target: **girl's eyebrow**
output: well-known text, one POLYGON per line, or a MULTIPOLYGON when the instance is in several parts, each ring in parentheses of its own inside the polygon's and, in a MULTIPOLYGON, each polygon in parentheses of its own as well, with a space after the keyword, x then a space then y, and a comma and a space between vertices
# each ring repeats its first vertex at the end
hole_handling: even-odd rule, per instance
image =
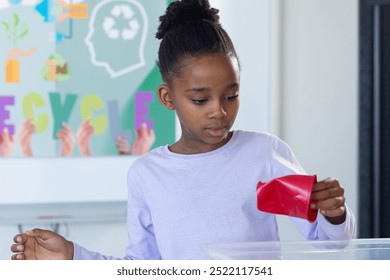
MULTIPOLYGON (((211 91, 211 88, 205 87, 195 87, 193 88, 189 88, 184 91, 187 92, 194 92, 199 93, 211 91)), ((234 83, 229 85, 225 88, 228 89, 232 89, 240 86, 239 85, 238 83, 234 83)))
POLYGON ((238 83, 234 83, 229 85, 225 88, 228 89, 232 89, 240 86, 239 85, 238 83))
POLYGON ((204 92, 211 91, 211 89, 206 87, 196 87, 192 88, 189 88, 184 91, 186 92, 204 92))

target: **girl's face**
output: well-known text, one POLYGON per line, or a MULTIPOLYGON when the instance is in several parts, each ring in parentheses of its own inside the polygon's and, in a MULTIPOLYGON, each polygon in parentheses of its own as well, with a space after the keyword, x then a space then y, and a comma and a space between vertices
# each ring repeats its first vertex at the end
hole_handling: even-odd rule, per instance
POLYGON ((159 94, 160 100, 168 109, 175 110, 180 121, 182 132, 180 140, 169 148, 174 152, 188 154, 202 153, 214 150, 224 145, 230 138, 232 134, 230 130, 234 123, 239 107, 239 81, 240 79, 238 61, 235 57, 227 57, 221 54, 211 54, 195 58, 193 57, 183 58, 181 62, 182 68, 179 76, 173 78, 171 87, 164 85, 159 86, 159 94))

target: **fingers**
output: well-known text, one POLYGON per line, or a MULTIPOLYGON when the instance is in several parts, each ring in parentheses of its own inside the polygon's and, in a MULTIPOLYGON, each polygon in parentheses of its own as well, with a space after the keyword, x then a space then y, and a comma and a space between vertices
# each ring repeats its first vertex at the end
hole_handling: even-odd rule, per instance
POLYGON ((330 188, 321 190, 321 191, 312 192, 311 196, 311 200, 314 201, 320 201, 335 197, 343 196, 344 194, 344 189, 340 187, 332 187, 330 188))
POLYGON ((13 239, 16 244, 13 245, 23 244, 21 245, 25 244, 29 236, 30 237, 37 237, 43 240, 45 240, 49 239, 53 235, 51 231, 47 230, 39 229, 40 228, 36 228, 32 230, 27 230, 25 233, 21 234, 15 235, 13 239))
POLYGON ((80 129, 82 129, 86 127, 91 126, 90 122, 93 120, 89 117, 90 118, 86 118, 82 123, 80 126, 80 129))
POLYGON ((149 140, 154 143, 155 139, 155 134, 153 129, 149 129, 148 132, 149 140))
POLYGON ((345 198, 342 196, 338 197, 335 197, 320 201, 316 203, 311 205, 311 207, 315 209, 319 209, 322 214, 328 216, 335 216, 343 214, 345 210, 345 198))
POLYGON ((24 129, 26 129, 33 126, 35 127, 33 123, 33 120, 31 116, 27 118, 27 120, 26 118, 22 124, 21 128, 24 129))
POLYGON ((11 247, 11 251, 14 253, 20 253, 24 252, 25 248, 25 245, 21 244, 13 244, 11 247))
POLYGON ((88 140, 90 136, 94 133, 94 127, 90 124, 91 120, 92 119, 88 118, 81 124, 77 132, 77 138, 79 143, 83 143, 87 140, 88 140))
POLYGON ((315 192, 327 189, 336 187, 337 188, 341 187, 340 184, 337 179, 332 178, 328 178, 324 180, 317 183, 313 186, 312 192, 315 192))
POLYGON ((20 244, 24 244, 27 240, 27 236, 24 234, 17 234, 19 235, 15 235, 14 238, 14 242, 20 244))
POLYGON ((344 215, 346 211, 345 206, 343 206, 336 208, 331 210, 331 209, 324 210, 320 210, 321 214, 327 217, 340 217, 344 215))
POLYGON ((27 230, 25 233, 25 235, 32 237, 35 237, 44 240, 44 241, 48 239, 53 236, 53 232, 46 230, 36 228, 32 230, 27 230))
POLYGON ((17 254, 15 254, 11 256, 11 260, 26 260, 26 258, 25 254, 21 253, 17 254))
POLYGON ((63 128, 62 130, 65 135, 73 134, 72 133, 71 128, 64 122, 62 122, 62 126, 63 128))
POLYGON ((11 256, 11 259, 14 260, 25 260, 26 258, 26 257, 23 253, 25 250, 25 244, 27 240, 28 236, 25 234, 17 234, 19 235, 15 235, 13 241, 14 239, 15 244, 12 245, 10 249, 15 254, 11 256))
POLYGON ((328 178, 324 180, 317 183, 313 186, 311 197, 311 205, 310 205, 312 209, 319 209, 322 214, 328 217, 336 217, 343 216, 345 212, 345 203, 344 190, 336 179, 328 178))
POLYGON ((6 128, 4 128, 2 132, 1 139, 2 139, 3 145, 7 146, 11 146, 13 143, 13 135, 10 135, 8 129, 6 128))
POLYGON ((124 155, 129 155, 131 150, 130 144, 129 143, 125 137, 121 136, 120 135, 117 139, 116 144, 117 149, 119 154, 124 155))
POLYGON ((343 196, 344 194, 344 190, 336 179, 332 178, 328 178, 315 184, 312 189, 311 200, 314 201, 319 201, 334 197, 343 196))
POLYGON ((146 123, 142 123, 142 124, 139 130, 141 135, 147 135, 148 133, 148 128, 146 123))
POLYGON ((35 126, 32 124, 27 124, 22 126, 18 136, 19 136, 20 142, 22 142, 24 143, 28 141, 31 136, 35 131, 35 126))
POLYGON ((35 131, 35 126, 32 122, 32 118, 28 117, 23 123, 18 132, 18 137, 22 152, 24 156, 32 156, 32 152, 31 150, 30 143, 32 135, 35 131))
POLYGON ((91 120, 91 118, 87 118, 80 126, 77 132, 76 136, 79 148, 81 155, 85 156, 89 156, 92 154, 89 147, 90 145, 90 137, 93 135, 94 131, 94 127, 90 124, 91 120))
POLYGON ((149 129, 146 123, 142 123, 140 127, 141 128, 135 129, 136 137, 137 138, 144 138, 144 137, 149 139, 150 138, 154 138, 154 133, 153 129, 149 129))
POLYGON ((8 130, 5 126, 2 131, 0 135, 0 156, 10 156, 12 153, 14 145, 14 142, 13 135, 10 135, 8 130))
POLYGON ((61 156, 69 156, 72 154, 75 140, 71 129, 70 128, 66 123, 62 123, 62 125, 63 129, 59 130, 57 134, 57 136, 61 142, 61 156))
POLYGON ((9 139, 9 135, 8 130, 6 127, 4 127, 1 134, 0 141, 2 141, 4 143, 8 143, 9 139))
POLYGON ((138 155, 142 155, 149 151, 152 146, 154 143, 155 139, 155 135, 153 129, 148 128, 146 123, 142 123, 141 127, 139 129, 135 130, 136 134, 136 136, 133 147, 133 154, 138 155))
POLYGON ((87 127, 83 127, 80 131, 79 129, 78 135, 78 139, 79 143, 83 143, 88 141, 90 137, 94 132, 94 128, 91 126, 87 127))
POLYGON ((11 259, 18 260, 55 259, 71 259, 70 256, 73 256, 73 243, 66 240, 61 236, 49 230, 44 230, 36 228, 35 229, 26 231, 25 233, 17 235, 13 238, 16 243, 11 246, 11 251, 15 254, 11 256, 11 259))

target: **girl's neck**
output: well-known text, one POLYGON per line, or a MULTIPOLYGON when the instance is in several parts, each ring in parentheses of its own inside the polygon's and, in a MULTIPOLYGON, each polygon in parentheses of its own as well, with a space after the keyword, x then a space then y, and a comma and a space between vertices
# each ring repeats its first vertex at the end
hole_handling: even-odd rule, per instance
POLYGON ((189 155, 194 154, 198 154, 210 152, 219 148, 225 145, 231 138, 234 132, 230 131, 225 139, 222 141, 216 144, 210 144, 198 141, 193 141, 186 139, 181 138, 174 144, 169 146, 168 148, 171 152, 181 154, 185 154, 189 155))

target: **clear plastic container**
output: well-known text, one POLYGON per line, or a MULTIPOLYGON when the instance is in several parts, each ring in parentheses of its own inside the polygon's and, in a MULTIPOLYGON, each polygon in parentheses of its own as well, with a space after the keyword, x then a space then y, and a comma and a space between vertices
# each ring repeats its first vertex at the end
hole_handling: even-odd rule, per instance
POLYGON ((315 241, 283 241, 253 242, 240 243, 210 244, 203 246, 204 251, 210 256, 215 259, 248 260, 340 260, 390 260, 390 238, 382 239, 363 239, 341 240, 315 241))

